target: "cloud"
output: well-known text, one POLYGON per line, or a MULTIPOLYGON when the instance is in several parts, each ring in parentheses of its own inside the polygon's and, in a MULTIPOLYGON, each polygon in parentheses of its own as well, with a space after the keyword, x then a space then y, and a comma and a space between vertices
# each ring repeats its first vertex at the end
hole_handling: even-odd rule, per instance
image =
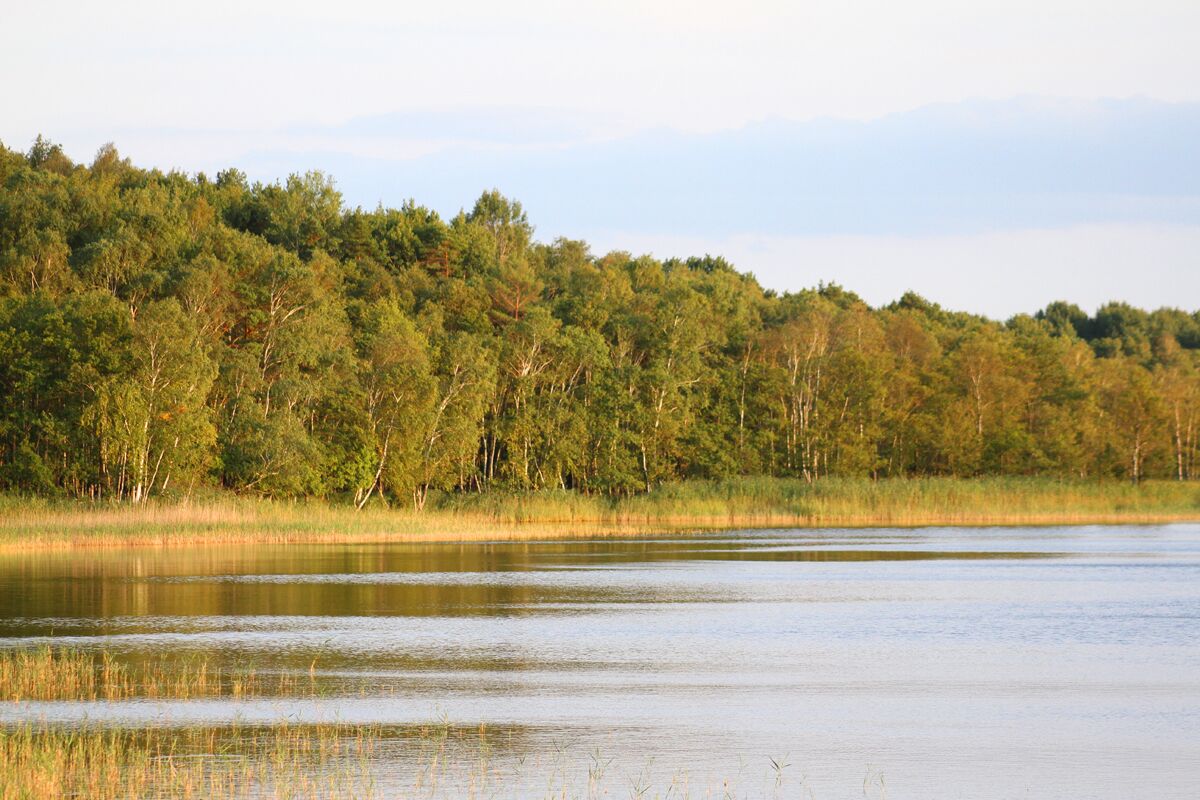
POLYGON ((724 237, 660 236, 618 231, 607 232, 595 238, 593 250, 621 249, 666 258, 710 253, 723 255, 743 271, 753 272, 763 286, 783 291, 812 287, 820 283, 837 283, 858 293, 871 305, 886 305, 910 289, 947 307, 1005 319, 1017 313, 1031 313, 1058 299, 1072 301, 1092 312, 1106 301, 1121 300, 1146 308, 1169 307, 1200 308, 1200 225, 1096 224, 1053 229, 1029 229, 970 234, 922 236, 794 236, 738 235, 724 237))
POLYGON ((1076 0, 976 0, 972 2, 867 0, 857 2, 754 0, 731 7, 716 0, 622 0, 401 3, 378 0, 167 3, 143 0, 6 2, 0 33, 0 72, 21 77, 0 83, 0 138, 29 139, 40 130, 59 140, 79 127, 170 126, 195 129, 244 125, 265 131, 301 118, 331 123, 354 116, 439 105, 570 106, 623 117, 630 125, 712 131, 775 114, 799 120, 830 113, 862 119, 937 101, 1027 93, 1089 97, 1145 94, 1172 100, 1200 100, 1200 48, 1194 46, 1200 7, 1194 0, 1144 0, 1138 4, 1076 0))
POLYGON ((353 118, 340 124, 317 125, 303 124, 287 126, 281 132, 288 135, 319 136, 334 140, 375 139, 437 141, 448 144, 497 145, 516 147, 532 147, 584 141, 589 138, 600 122, 600 115, 552 108, 522 107, 481 107, 408 110, 353 118))
POLYGON ((803 122, 775 119, 720 132, 692 133, 662 129, 618 136, 597 134, 611 119, 567 110, 481 107, 374 115, 327 125, 286 126, 269 132, 150 130, 116 142, 137 162, 210 171, 233 165, 266 182, 315 168, 334 176, 350 205, 398 205, 411 198, 448 216, 472 204, 482 190, 494 187, 523 202, 541 240, 562 236, 587 239, 597 253, 614 248, 667 256, 720 253, 776 290, 794 290, 826 281, 837 281, 881 305, 912 289, 946 305, 1002 318, 1065 298, 1090 308, 1117 297, 1146 306, 1196 305, 1200 282, 1200 106, 1139 99, 1087 101, 1029 97, 932 105, 866 122, 826 119, 803 122), (202 165, 171 162, 171 153, 189 148, 218 155, 202 165))
POLYGON ((351 204, 395 204, 410 197, 446 213, 470 204, 482 189, 495 187, 523 202, 544 235, 584 236, 594 230, 688 234, 855 235, 925 235, 1101 223, 1194 223, 1200 215, 1200 104, 1170 104, 1143 99, 1088 101, 1022 98, 935 105, 866 122, 825 119, 806 122, 771 120, 729 131, 701 134, 659 130, 608 140, 528 147, 529 129, 571 135, 570 116, 532 116, 523 134, 514 115, 491 117, 464 112, 419 118, 408 115, 351 122, 339 129, 347 132, 412 130, 434 139, 473 134, 489 146, 454 145, 419 157, 389 158, 378 150, 369 156, 337 149, 253 151, 240 160, 253 175, 268 179, 316 166, 334 175, 351 204))

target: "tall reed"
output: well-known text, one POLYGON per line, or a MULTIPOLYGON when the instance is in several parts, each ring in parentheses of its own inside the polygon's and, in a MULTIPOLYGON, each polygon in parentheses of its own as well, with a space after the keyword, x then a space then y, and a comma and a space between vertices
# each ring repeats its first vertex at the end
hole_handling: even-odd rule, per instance
POLYGON ((211 697, 240 698, 244 697, 316 694, 317 687, 314 675, 302 676, 286 673, 265 675, 253 669, 239 670, 222 667, 203 657, 177 659, 164 657, 149 662, 131 665, 121 662, 109 652, 93 654, 73 649, 44 646, 36 649, 0 650, 0 701, 93 700, 115 701, 136 698, 161 698, 184 699, 211 697))
POLYGON ((245 730, 208 726, 177 729, 154 727, 140 729, 84 727, 68 728, 26 724, 0 732, 0 800, 56 800, 73 796, 93 800, 130 800, 146 798, 211 798, 218 800, 249 798, 319 798, 342 800, 375 797, 369 762, 380 739, 379 729, 368 726, 300 726, 282 723, 263 730, 245 730))
POLYGON ((126 506, 0 497, 0 549, 64 546, 162 545, 192 543, 250 543, 412 541, 465 541, 635 535, 685 529, 767 526, 872 526, 1123 523, 1147 523, 1200 520, 1200 482, 1147 481, 1137 486, 1117 481, 1068 481, 1038 478, 922 479, 826 479, 810 484, 797 479, 742 478, 719 481, 694 481, 661 486, 646 494, 617 498, 562 491, 527 493, 494 491, 478 494, 447 494, 434 497, 424 511, 379 505, 356 511, 352 506, 316 501, 275 501, 220 494, 200 499, 126 506))
MULTIPOLYGON (((457 727, 444 718, 436 723, 390 729, 368 724, 298 724, 284 720, 272 725, 208 724, 173 727, 163 723, 136 728, 104 725, 93 720, 72 727, 31 721, 0 728, 0 800, 56 800, 73 797, 100 800, 148 800, 152 798, 207 798, 214 800, 372 800, 436 800, 523 797, 596 799, 619 796, 672 799, 747 796, 725 778, 714 783, 692 782, 687 772, 653 776, 649 760, 631 782, 628 774, 608 768, 612 760, 593 750, 584 761, 557 746, 530 753, 512 752, 511 734, 505 756, 496 761, 487 726, 457 727)), ((159 681, 140 682, 137 670, 120 665, 110 655, 40 649, 36 652, 5 654, 0 671, 1 702, 32 700, 129 700, 159 681), (35 670, 31 677, 19 675, 21 669, 35 670)), ((200 697, 204 664, 198 664, 188 680, 163 683, 183 699, 200 697)), ((771 761, 762 797, 786 795, 780 761, 771 761)))

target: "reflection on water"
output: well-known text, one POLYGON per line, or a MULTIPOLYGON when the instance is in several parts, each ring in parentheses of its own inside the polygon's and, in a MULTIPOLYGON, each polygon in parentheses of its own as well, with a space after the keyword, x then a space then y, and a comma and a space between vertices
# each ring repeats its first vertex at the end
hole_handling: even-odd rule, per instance
POLYGON ((753 531, 672 538, 451 545, 306 545, 25 553, 0 556, 0 647, 55 642, 116 652, 129 661, 202 654, 222 664, 316 675, 320 696, 219 700, 6 704, 0 720, 105 718, 123 724, 210 722, 338 721, 410 726, 434 719, 510 732, 496 754, 522 765, 531 753, 606 753, 615 770, 668 776, 684 768, 700 783, 767 771, 770 759, 784 757, 816 797, 860 796, 865 770, 885 774, 889 797, 1194 797, 1200 746, 1200 526, 1155 527, 753 531))

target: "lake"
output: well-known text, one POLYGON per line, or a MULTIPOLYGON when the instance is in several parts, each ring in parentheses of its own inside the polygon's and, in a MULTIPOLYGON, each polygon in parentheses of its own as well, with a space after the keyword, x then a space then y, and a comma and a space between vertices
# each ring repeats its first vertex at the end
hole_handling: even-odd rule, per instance
MULTIPOLYGON (((205 654, 233 666, 315 675, 321 696, 235 700, 0 703, 0 722, 103 720, 127 725, 273 720, 375 722, 399 729, 436 722, 465 732, 485 728, 491 760, 506 767, 522 793, 545 790, 552 771, 566 784, 585 786, 591 767, 614 797, 665 795, 673 780, 695 796, 857 798, 1193 798, 1200 795, 1200 524, 1167 526, 780 530, 756 530, 683 536, 511 543, 240 546, 26 552, 0 555, 0 647, 25 647, 49 642, 111 651, 128 661, 205 654)), ((409 753, 401 738, 374 759, 382 783, 403 773, 409 753)))

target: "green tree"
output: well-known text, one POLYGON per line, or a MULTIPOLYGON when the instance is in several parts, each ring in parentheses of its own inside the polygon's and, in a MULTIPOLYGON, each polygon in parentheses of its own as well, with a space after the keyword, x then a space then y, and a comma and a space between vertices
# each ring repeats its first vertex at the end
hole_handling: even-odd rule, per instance
POLYGON ((166 492, 173 482, 193 486, 211 465, 216 437, 211 411, 205 404, 216 374, 215 364, 209 358, 193 319, 185 315, 176 300, 163 300, 147 305, 134 326, 130 371, 101 384, 83 419, 96 429, 100 454, 100 472, 109 492, 119 498, 127 497, 134 503, 144 502, 151 494, 166 492))
POLYGON ((434 384, 429 361, 427 342, 410 319, 391 303, 383 301, 369 307, 361 325, 361 354, 360 379, 365 395, 367 417, 375 457, 370 482, 356 488, 355 505, 361 509, 384 481, 396 492, 412 493, 419 501, 418 487, 422 481, 421 460, 425 454, 422 446, 423 438, 433 422, 434 384))

